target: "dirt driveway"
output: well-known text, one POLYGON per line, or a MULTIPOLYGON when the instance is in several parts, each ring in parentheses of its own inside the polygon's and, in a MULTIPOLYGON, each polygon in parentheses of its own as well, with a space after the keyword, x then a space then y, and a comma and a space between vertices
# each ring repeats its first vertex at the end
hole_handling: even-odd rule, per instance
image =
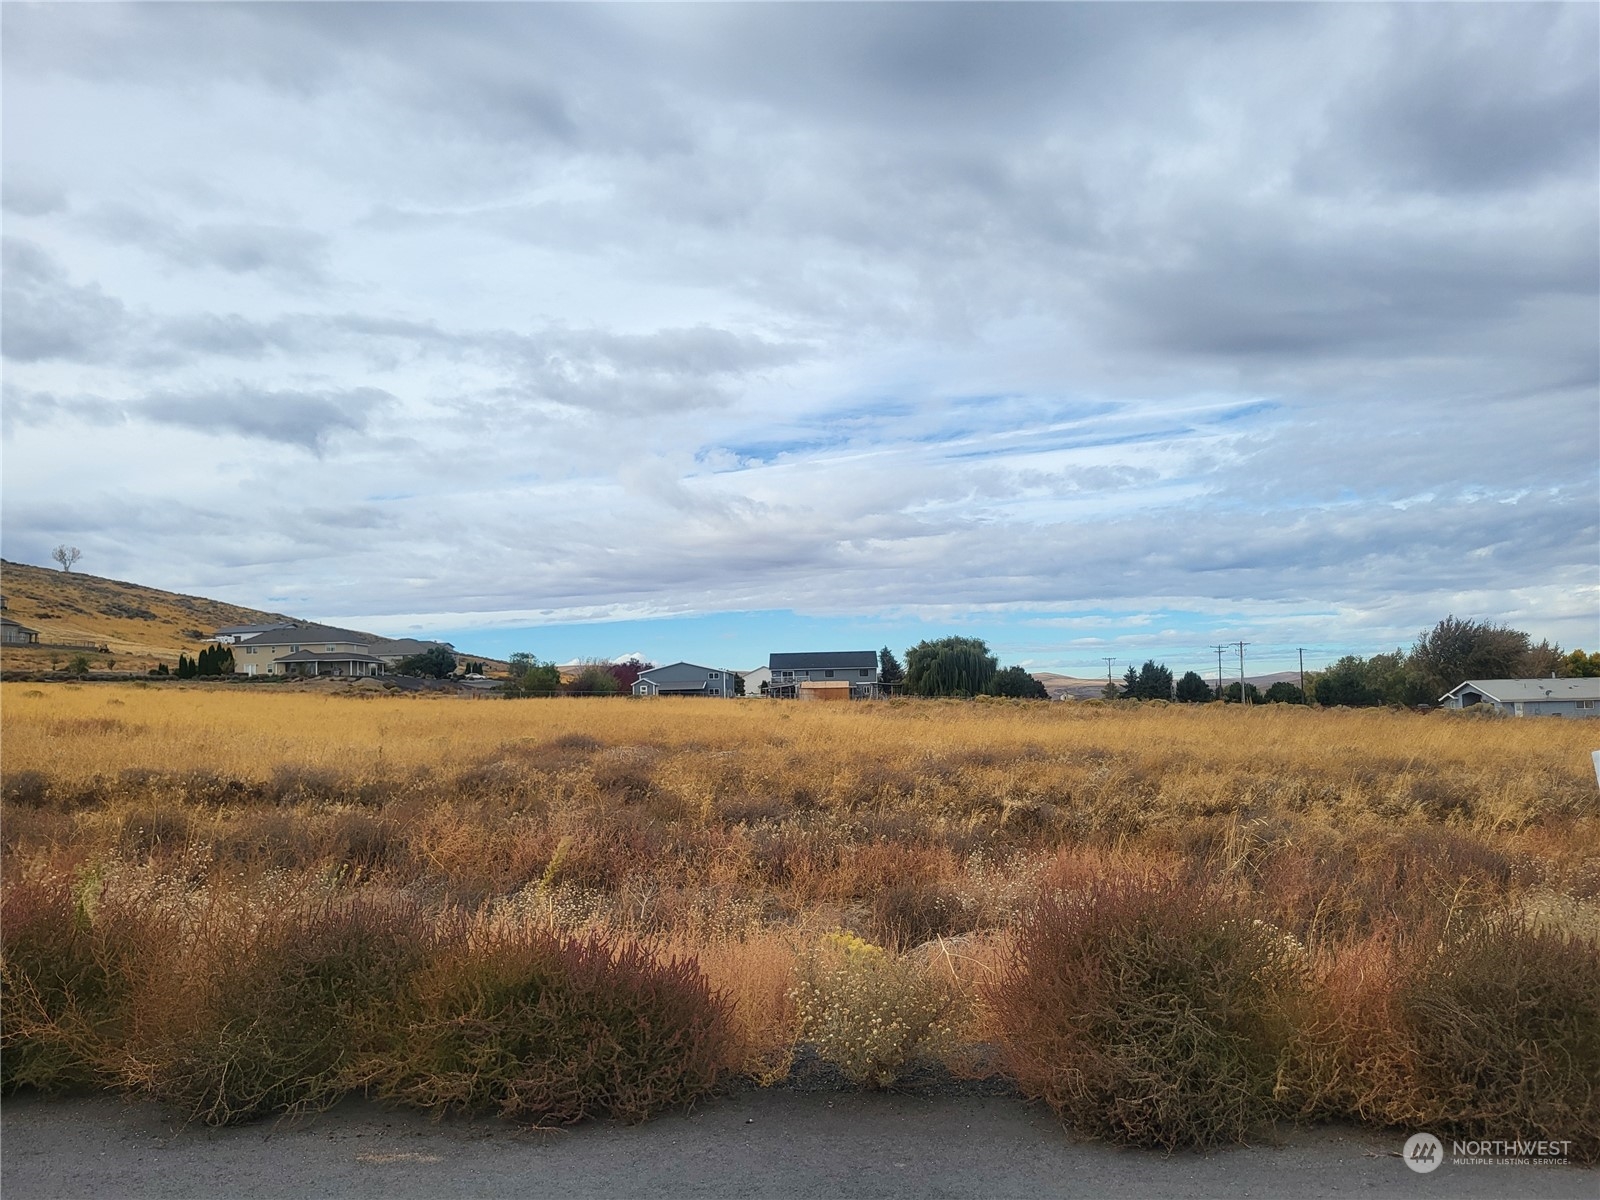
POLYGON ((1396 1155, 1402 1138, 1342 1128, 1287 1132, 1281 1145, 1171 1156, 1073 1142, 1041 1108, 1001 1098, 797 1094, 752 1091, 637 1127, 595 1124, 564 1132, 534 1133, 493 1121, 437 1123, 353 1101, 306 1121, 217 1130, 194 1126, 177 1131, 161 1108, 106 1098, 53 1101, 13 1097, 0 1112, 0 1180, 6 1200, 63 1197, 257 1198, 454 1197, 578 1198, 773 1197, 793 1198, 1070 1197, 1600 1197, 1600 1173, 1572 1168, 1445 1166, 1428 1175, 1413 1174, 1396 1155))

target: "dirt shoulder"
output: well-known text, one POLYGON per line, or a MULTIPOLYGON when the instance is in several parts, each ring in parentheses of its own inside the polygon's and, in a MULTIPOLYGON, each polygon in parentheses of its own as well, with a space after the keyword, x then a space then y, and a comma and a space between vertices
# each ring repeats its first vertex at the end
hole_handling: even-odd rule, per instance
POLYGON ((298 1197, 562 1197, 884 1197, 1332 1197, 1594 1197, 1600 1189, 1600 1174, 1575 1168, 1444 1166, 1429 1175, 1414 1175, 1399 1158, 1400 1137, 1344 1128, 1288 1131, 1280 1144, 1172 1157, 1072 1141, 1045 1109, 1009 1098, 803 1093, 754 1090, 632 1128, 600 1122, 561 1132, 534 1132, 490 1120, 442 1122, 353 1101, 306 1120, 222 1130, 175 1126, 169 1113, 153 1105, 103 1098, 56 1101, 14 1096, 0 1111, 0 1182, 7 1200, 53 1197, 298 1197))

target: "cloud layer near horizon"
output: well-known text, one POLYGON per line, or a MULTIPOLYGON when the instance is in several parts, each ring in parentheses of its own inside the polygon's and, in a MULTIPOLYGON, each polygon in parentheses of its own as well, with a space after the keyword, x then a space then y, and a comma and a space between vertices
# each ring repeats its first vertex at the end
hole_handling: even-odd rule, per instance
POLYGON ((1600 428, 1597 11, 1593 6, 628 5, 216 5, 4 8, 4 537, 6 556, 37 561, 69 539, 97 572, 319 615, 448 614, 453 625, 786 607, 816 613, 1214 611, 1376 647, 1453 609, 1583 644, 1596 636, 1600 428))

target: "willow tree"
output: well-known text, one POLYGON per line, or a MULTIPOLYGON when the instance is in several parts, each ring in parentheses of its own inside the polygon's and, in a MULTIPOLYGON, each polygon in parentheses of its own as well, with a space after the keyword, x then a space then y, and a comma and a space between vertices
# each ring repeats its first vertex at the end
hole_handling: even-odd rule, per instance
POLYGON ((986 643, 981 639, 952 636, 932 641, 925 640, 906 651, 905 690, 914 695, 935 697, 944 696, 967 697, 991 693, 998 666, 997 658, 989 653, 986 643))

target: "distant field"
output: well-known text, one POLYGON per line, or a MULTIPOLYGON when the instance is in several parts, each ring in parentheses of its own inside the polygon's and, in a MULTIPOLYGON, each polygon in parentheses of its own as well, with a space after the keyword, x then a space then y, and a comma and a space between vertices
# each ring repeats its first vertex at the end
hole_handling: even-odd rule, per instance
MULTIPOLYGON (((169 953, 221 989, 242 929, 313 903, 324 913, 374 903, 431 947, 460 918, 480 929, 449 954, 482 955, 501 938, 584 935, 658 955, 687 954, 729 1007, 720 1067, 770 1078, 807 1046, 870 1087, 930 1053, 959 1070, 1007 1072, 1083 1126, 1074 1092, 1027 1064, 1089 1051, 1038 1032, 1038 1012, 1112 1003, 1098 973, 1145 933, 1063 946, 1040 929, 1192 929, 1178 939, 1222 965, 1278 955, 1261 1022, 1216 1044, 1272 1044, 1270 1069, 1240 1050, 1240 1079, 1268 1078, 1230 1126, 1147 1118, 1089 1132, 1145 1144, 1207 1144, 1272 1114, 1481 1121, 1458 1092, 1438 1093, 1416 1064, 1372 1060, 1375 1028, 1403 1048, 1412 976, 1443 946, 1485 971, 1516 963, 1600 964, 1600 796, 1589 760, 1594 724, 1303 708, 905 701, 833 706, 762 701, 464 700, 199 688, 4 684, 0 688, 8 971, 21 971, 14 931, 52 911, 122 912, 169 953), (1039 955, 1084 955, 1067 993, 1018 1008, 1042 983, 1039 955), (1535 939, 1535 950, 1479 955, 1457 938, 1535 939), (1337 1012, 1307 999, 1339 995, 1337 1012)), ((128 1013, 172 998, 146 974, 90 1036, 42 999, 28 1022, 35 1063, 80 1055, 79 1076, 206 1106, 149 1063, 179 1053, 128 1013)), ((318 1075, 317 1103, 352 1087, 448 1107, 450 1089, 394 1081, 394 1047, 318 1075)), ((1600 1139, 1600 1101, 1557 1078, 1530 1121, 1600 1139)), ((1138 1077, 1124 1054, 1099 1051, 1072 1079, 1138 1077)), ((1561 1062, 1600 1052, 1548 1031, 1561 1062)), ((262 1112, 293 1103, 293 1089, 257 1097, 262 1112)), ((1247 993, 1266 988, 1260 963, 1238 975, 1247 993)), ((394 967, 385 988, 436 977, 394 967)), ((232 1100, 208 1118, 255 1111, 232 1100)), ((1582 1000, 1560 1019, 1585 1024, 1582 1000)), ((1105 1011, 1139 1011, 1126 996, 1105 1011)))

